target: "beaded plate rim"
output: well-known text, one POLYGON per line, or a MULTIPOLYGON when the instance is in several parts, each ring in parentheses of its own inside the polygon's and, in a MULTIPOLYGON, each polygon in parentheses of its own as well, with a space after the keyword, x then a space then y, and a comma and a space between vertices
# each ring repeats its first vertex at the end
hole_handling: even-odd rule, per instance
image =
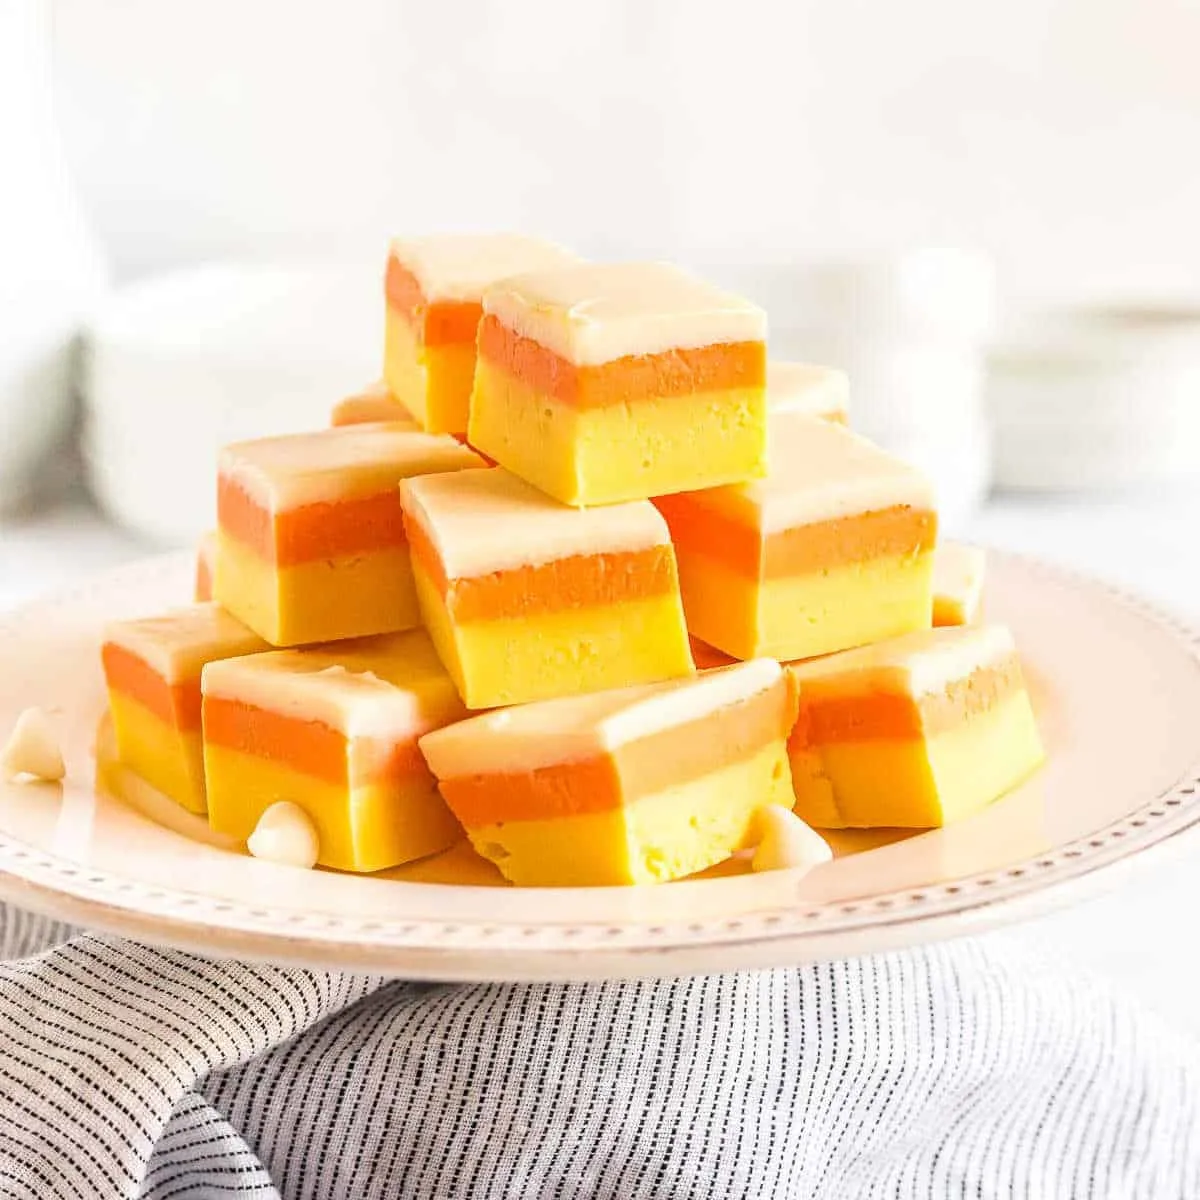
MULTIPOLYGON (((1191 765, 1173 782, 1137 808, 1090 834, 1009 866, 859 901, 770 907, 739 916, 663 924, 580 922, 537 925, 503 920, 451 923, 424 919, 358 920, 342 915, 236 903, 200 892, 162 887, 83 866, 0 833, 0 899, 92 928, 206 954, 428 978, 555 979, 686 973, 693 970, 773 965, 868 951, 960 934, 1012 921, 1077 900, 1108 882, 1115 866, 1148 863, 1151 851, 1183 851, 1200 838, 1200 725, 1191 765), (909 927, 923 926, 915 938, 909 927)), ((989 552, 1051 582, 1097 593, 1154 626, 1200 669, 1200 630, 1133 592, 1069 568, 1008 551, 989 552)), ((43 621, 112 587, 136 590, 183 570, 183 556, 175 554, 140 561, 0 616, 0 640, 19 635, 24 622, 43 621)))

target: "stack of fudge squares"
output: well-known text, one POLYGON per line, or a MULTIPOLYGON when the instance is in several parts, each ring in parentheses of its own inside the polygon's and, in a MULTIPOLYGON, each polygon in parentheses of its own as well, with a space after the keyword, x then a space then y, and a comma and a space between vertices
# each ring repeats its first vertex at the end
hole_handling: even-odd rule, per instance
POLYGON ((1025 778, 1042 755, 1012 636, 979 618, 983 555, 967 547, 938 545, 935 502, 925 478, 847 428, 847 380, 838 370, 767 361, 767 316, 756 306, 664 263, 592 264, 542 240, 498 234, 397 239, 387 257, 384 378, 336 405, 328 430, 228 445, 218 462, 218 529, 200 548, 193 608, 113 625, 102 648, 120 757, 131 768, 224 834, 247 840, 265 811, 281 800, 300 806, 316 828, 321 866, 369 873, 447 849, 463 836, 511 882, 532 885, 652 883, 694 874, 751 845, 763 806, 781 805, 815 827, 934 827, 974 812, 1025 778))

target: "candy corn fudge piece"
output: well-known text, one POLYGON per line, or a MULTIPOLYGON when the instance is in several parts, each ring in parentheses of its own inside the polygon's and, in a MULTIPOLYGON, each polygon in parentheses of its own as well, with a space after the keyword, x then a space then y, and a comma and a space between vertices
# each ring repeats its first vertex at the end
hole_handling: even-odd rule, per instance
POLYGON ((217 549, 217 532, 213 530, 205 533, 201 538, 197 548, 194 578, 194 601, 198 603, 212 601, 217 549))
POLYGON ((581 261, 576 256, 550 242, 512 234, 436 235, 392 241, 387 262, 384 373, 389 389, 427 431, 438 433, 465 433, 476 358, 476 338, 484 289, 505 277, 524 272, 551 269, 581 261))
POLYGON ((468 707, 477 709, 688 675, 692 667, 680 598, 675 558, 665 523, 648 501, 584 510, 563 507, 500 467, 406 480, 400 487, 422 618, 468 707))
POLYGON ((514 883, 551 886, 653 883, 685 876, 730 856, 751 838, 755 813, 764 804, 792 802, 785 742, 795 716, 795 696, 776 661, 760 660, 711 671, 686 679, 536 703, 484 714, 425 736, 420 744, 449 806, 466 829, 475 849, 514 883))
POLYGON ((938 827, 979 810, 1027 777, 1043 759, 1040 741, 1013 640, 1006 628, 993 625, 928 630, 808 662, 787 665, 799 691, 799 717, 788 744, 798 816, 820 827, 938 827))
POLYGON ((782 659, 798 659, 834 652, 931 625, 931 574, 937 523, 930 486, 919 473, 838 424, 797 413, 772 414, 771 472, 767 480, 656 499, 667 520, 676 549, 688 629, 704 641, 741 660, 766 655, 782 659))
POLYGON ((986 562, 985 552, 980 548, 952 542, 942 542, 935 550, 933 577, 933 622, 935 626, 948 626, 970 624, 977 620, 981 612, 986 562))
POLYGON ((268 650, 267 643, 214 603, 199 604, 161 616, 112 623, 107 627, 101 653, 119 760, 190 812, 205 812, 205 781, 201 735, 201 670, 208 662, 268 650))
POLYGON ((414 428, 419 428, 407 410, 395 397, 385 382, 381 380, 341 399, 331 411, 330 424, 335 427, 354 424, 387 422, 410 424, 414 428))
POLYGON ((284 799, 302 807, 317 829, 319 864, 348 871, 371 872, 440 851, 461 837, 461 830, 445 806, 416 743, 420 736, 466 713, 425 632, 412 630, 310 649, 277 651, 212 664, 203 675, 204 756, 209 785, 209 818, 212 828, 242 840, 250 837, 268 807, 284 799))
POLYGON ((219 458, 218 508, 219 536, 215 599, 276 646, 305 644, 400 630, 420 624, 397 485, 406 476, 480 466, 480 458, 450 437, 429 435, 402 424, 365 424, 241 443, 225 447, 219 458))
POLYGON ((809 364, 771 360, 767 366, 767 399, 769 412, 797 412, 845 424, 848 419, 849 386, 846 374, 842 370, 809 364))
POLYGON ((664 263, 586 265, 513 278, 490 289, 484 297, 469 434, 472 445, 558 500, 576 506, 606 504, 748 480, 763 475, 767 466, 765 316, 761 309, 664 263))

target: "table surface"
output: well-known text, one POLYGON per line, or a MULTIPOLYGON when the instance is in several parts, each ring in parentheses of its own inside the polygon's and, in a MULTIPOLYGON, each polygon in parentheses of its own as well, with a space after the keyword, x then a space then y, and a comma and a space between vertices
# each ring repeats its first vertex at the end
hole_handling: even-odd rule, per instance
MULTIPOLYGON (((1048 558, 1136 590, 1200 624, 1200 495, 1183 497, 1093 498, 1002 498, 991 500, 963 532, 973 541, 1048 558)), ((1175 1025, 1200 1037, 1200 963, 1177 931, 1200 907, 1200 870, 1188 860, 1143 875, 1101 898, 995 936, 1026 942, 1053 962, 1066 963, 1109 980, 1175 1025)), ((75 498, 30 515, 0 521, 0 610, 72 584, 88 574, 161 549, 116 528, 84 500, 75 498)))

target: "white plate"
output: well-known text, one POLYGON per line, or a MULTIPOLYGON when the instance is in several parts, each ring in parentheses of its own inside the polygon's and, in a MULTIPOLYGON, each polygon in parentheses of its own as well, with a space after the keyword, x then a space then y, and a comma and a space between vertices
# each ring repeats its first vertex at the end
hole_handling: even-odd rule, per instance
POLYGON ((192 561, 178 556, 137 564, 0 622, 0 731, 8 730, 21 708, 36 703, 51 710, 61 729, 69 774, 64 784, 0 784, 0 897, 77 923, 202 953, 438 979, 583 979, 721 971, 844 956, 959 934, 1031 915, 1117 882, 1120 862, 1153 861, 1158 853, 1200 840, 1200 639, 1179 624, 1102 585, 1034 562, 995 554, 986 601, 989 615, 1011 624, 1022 651, 1050 760, 1038 777, 985 812, 950 828, 904 837, 885 831, 837 836, 838 859, 800 880, 788 873, 750 875, 734 863, 701 878, 650 888, 522 889, 498 886, 498 876, 465 848, 374 878, 300 871, 260 862, 210 837, 204 824, 123 780, 121 800, 108 788, 114 772, 96 767, 97 736, 105 759, 105 702, 97 654, 101 625, 110 617, 148 613, 187 599, 192 561))

